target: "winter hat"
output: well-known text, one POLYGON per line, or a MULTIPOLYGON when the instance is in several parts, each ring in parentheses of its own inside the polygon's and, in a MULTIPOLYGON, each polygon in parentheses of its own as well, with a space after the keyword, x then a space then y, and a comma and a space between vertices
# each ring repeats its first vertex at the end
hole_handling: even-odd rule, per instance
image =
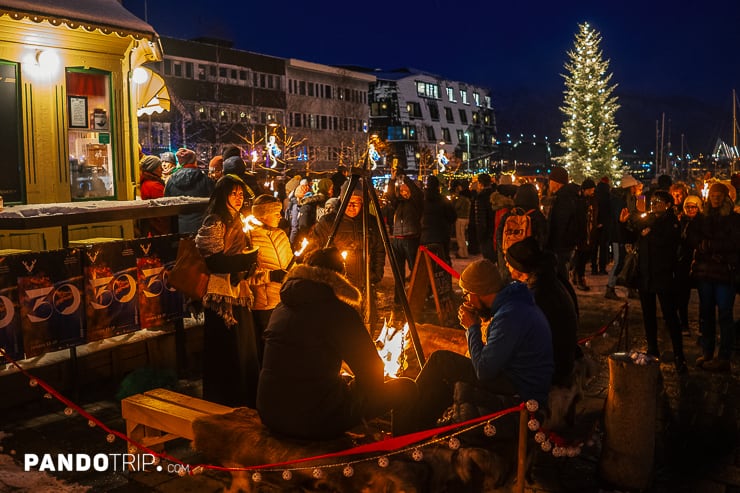
POLYGON ((692 204, 701 209, 703 205, 702 203, 702 199, 698 196, 694 195, 688 195, 684 201, 683 206, 683 211, 686 212, 686 209, 687 205, 691 205, 692 204))
POLYGON ((569 180, 568 172, 565 168, 558 166, 551 168, 550 176, 550 180, 563 185, 567 184, 569 180))
POLYGON ((189 164, 193 164, 196 163, 196 156, 195 152, 189 149, 185 148, 179 148, 176 154, 178 162, 182 166, 189 164))
POLYGON ((327 214, 332 213, 338 211, 340 202, 339 198, 335 197, 333 197, 326 200, 324 207, 327 214))
POLYGON ((174 153, 170 152, 165 152, 160 155, 160 158, 163 163, 165 162, 170 163, 176 165, 177 161, 174 153))
POLYGON ((329 192, 333 186, 333 182, 328 178, 322 178, 324 179, 319 180, 317 186, 318 192, 323 194, 328 197, 329 193, 329 192))
POLYGON ((161 167, 162 163, 160 159, 156 156, 151 155, 147 155, 139 162, 140 170, 152 173, 158 168, 161 167))
POLYGON ((251 209, 254 216, 258 218, 263 217, 275 212, 281 212, 282 208, 281 202, 273 196, 265 194, 262 194, 256 198, 251 209))
POLYGON ((285 188, 286 195, 290 195, 299 185, 302 179, 300 175, 297 175, 292 178, 286 183, 285 188))
POLYGON ((496 265, 487 259, 482 259, 473 262, 468 265, 462 273, 459 280, 459 286, 465 291, 477 294, 481 296, 500 292, 504 285, 496 265))
POLYGON ((621 179, 620 187, 623 188, 629 188, 633 186, 639 185, 639 183, 632 175, 626 174, 621 179))
POLYGON ((537 270, 542 256, 542 252, 539 247, 535 238, 530 236, 509 246, 505 254, 506 261, 515 269, 523 273, 531 273, 537 270))
POLYGON ((339 251, 336 247, 329 247, 314 251, 307 256, 305 262, 306 265, 327 269, 343 274, 345 273, 344 261, 339 251))
POLYGON ((241 158, 237 156, 233 156, 225 160, 223 164, 223 174, 233 174, 238 176, 242 176, 246 171, 246 166, 244 162, 241 158))
POLYGON ((229 146, 225 148, 224 148, 222 152, 223 159, 225 160, 231 157, 241 157, 241 150, 239 147, 235 146, 229 146))
POLYGON ((717 182, 717 183, 712 184, 710 188, 709 189, 709 193, 721 193, 725 195, 729 196, 729 189, 725 184, 717 182))
POLYGON ((590 189, 596 187, 595 183, 592 179, 588 178, 583 181, 583 182, 581 186, 582 190, 590 189))
POLYGON ((209 168, 213 167, 216 168, 221 167, 223 170, 223 166, 224 160, 223 156, 217 155, 212 158, 209 163, 209 168))

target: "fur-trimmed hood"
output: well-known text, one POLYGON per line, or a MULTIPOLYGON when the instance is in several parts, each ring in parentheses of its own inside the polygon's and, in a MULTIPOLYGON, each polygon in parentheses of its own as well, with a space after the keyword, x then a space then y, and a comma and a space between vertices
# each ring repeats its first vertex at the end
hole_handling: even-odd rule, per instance
POLYGON ((493 192, 489 198, 491 206, 494 211, 504 208, 510 208, 514 206, 514 200, 511 198, 499 192, 493 192))
POLYGON ((309 286, 303 286, 305 281, 327 285, 337 299, 349 305, 359 312, 362 304, 362 297, 360 291, 351 284, 347 277, 333 270, 319 267, 304 265, 297 265, 288 272, 281 290, 281 298, 286 304, 301 303, 314 303, 319 294, 309 286))

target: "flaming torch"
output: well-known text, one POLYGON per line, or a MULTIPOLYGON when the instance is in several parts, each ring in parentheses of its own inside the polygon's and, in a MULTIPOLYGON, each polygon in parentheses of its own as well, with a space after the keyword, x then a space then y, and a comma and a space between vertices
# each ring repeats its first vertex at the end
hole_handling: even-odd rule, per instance
POLYGON ((405 355, 406 344, 408 336, 409 327, 407 322, 400 330, 390 325, 385 321, 382 330, 375 341, 376 349, 384 364, 384 373, 386 377, 393 378, 400 376, 408 365, 405 355))
POLYGON ((306 238, 304 238, 301 243, 301 248, 298 250, 293 252, 294 256, 286 268, 286 270, 288 270, 294 265, 298 258, 302 255, 309 243, 309 240, 306 238))
POLYGON ((705 201, 707 200, 709 192, 709 185, 707 181, 705 181, 701 192, 702 199, 705 201))
POLYGON ((242 218, 243 225, 243 232, 246 233, 255 229, 255 226, 261 226, 264 224, 255 217, 255 216, 251 215, 242 218))

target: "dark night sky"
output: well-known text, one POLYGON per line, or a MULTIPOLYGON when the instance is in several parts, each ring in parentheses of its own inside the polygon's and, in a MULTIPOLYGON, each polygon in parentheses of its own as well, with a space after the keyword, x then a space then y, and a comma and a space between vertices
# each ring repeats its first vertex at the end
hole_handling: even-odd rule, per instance
MULTIPOLYGON (((557 2, 553 1, 434 0, 430 1, 360 2, 332 0, 309 2, 302 0, 232 2, 183 0, 147 0, 146 18, 159 34, 186 39, 205 35, 233 40, 236 48, 327 64, 361 65, 376 68, 412 67, 457 80, 478 84, 491 89, 501 134, 547 134, 551 139, 559 137, 563 66, 580 22, 588 22, 602 34, 602 50, 608 59, 622 107, 616 118, 623 131, 622 147, 647 151, 655 146, 655 123, 663 113, 670 127, 674 151, 679 151, 680 134, 684 134, 685 151, 708 153, 718 136, 731 141, 732 115, 732 88, 740 90, 740 0, 706 0, 691 3, 662 0, 586 1, 557 2)), ((124 5, 141 18, 145 18, 145 0, 124 0, 124 5)))

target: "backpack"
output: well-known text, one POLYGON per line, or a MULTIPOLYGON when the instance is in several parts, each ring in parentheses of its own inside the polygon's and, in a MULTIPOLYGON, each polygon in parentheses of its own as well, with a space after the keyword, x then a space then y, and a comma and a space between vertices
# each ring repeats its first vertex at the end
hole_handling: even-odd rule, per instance
POLYGON ((522 208, 516 207, 511 210, 509 216, 504 220, 502 239, 502 252, 504 255, 510 246, 532 235, 531 213, 535 210, 533 209, 525 212, 522 208))

